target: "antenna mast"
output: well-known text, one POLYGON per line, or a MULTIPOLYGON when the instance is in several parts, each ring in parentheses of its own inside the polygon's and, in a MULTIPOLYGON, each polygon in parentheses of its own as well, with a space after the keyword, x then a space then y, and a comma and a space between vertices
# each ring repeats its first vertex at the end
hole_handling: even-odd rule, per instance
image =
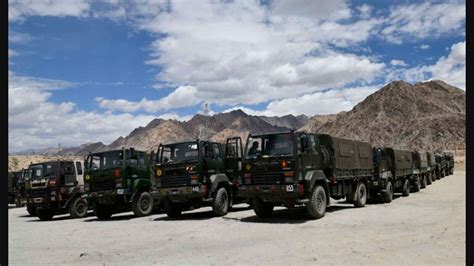
POLYGON ((208 140, 210 136, 209 135, 209 118, 210 120, 209 114, 210 112, 209 107, 207 102, 206 104, 205 102, 203 111, 204 119, 203 123, 199 128, 199 133, 198 138, 202 140, 208 140))

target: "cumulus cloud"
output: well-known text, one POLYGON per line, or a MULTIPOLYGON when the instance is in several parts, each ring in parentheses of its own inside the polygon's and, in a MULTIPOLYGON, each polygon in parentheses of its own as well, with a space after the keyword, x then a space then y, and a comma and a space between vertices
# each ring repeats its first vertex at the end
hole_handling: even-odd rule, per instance
POLYGON ((425 49, 429 49, 431 47, 427 44, 422 44, 424 45, 420 45, 419 48, 425 50, 425 49))
POLYGON ((394 59, 390 61, 390 65, 395 66, 399 66, 403 67, 408 65, 402 60, 394 59))
POLYGON ((138 102, 130 102, 124 99, 115 100, 102 98, 97 99, 101 107, 113 110, 123 110, 132 111, 145 110, 150 112, 168 108, 189 106, 204 101, 220 105, 255 104, 319 91, 329 88, 340 88, 349 83, 356 82, 370 83, 377 74, 383 70, 384 64, 372 58, 349 53, 344 53, 329 47, 338 46, 342 47, 366 41, 375 27, 381 21, 377 19, 359 20, 349 23, 341 23, 338 19, 350 18, 351 14, 345 1, 307 1, 291 2, 292 8, 286 7, 291 3, 287 1, 274 1, 268 6, 260 5, 257 1, 207 2, 191 7, 184 1, 174 1, 167 4, 161 1, 156 1, 155 14, 150 14, 148 10, 131 10, 135 17, 141 15, 141 19, 136 20, 136 26, 153 34, 162 34, 151 45, 151 59, 146 63, 161 68, 156 78, 161 84, 178 88, 165 99, 151 100, 145 98, 138 102), (184 86, 193 86, 193 91, 187 91, 184 99, 180 92, 184 86))
POLYGON ((390 13, 385 26, 381 31, 381 35, 389 42, 400 44, 407 39, 416 40, 437 37, 444 34, 464 34, 465 30, 464 28, 466 7, 464 2, 447 2, 437 3, 425 2, 420 4, 402 5, 398 5, 391 8, 390 13))
POLYGON ((145 125, 155 117, 142 115, 133 115, 126 113, 119 114, 88 112, 78 109, 74 102, 54 103, 50 101, 53 91, 59 89, 66 89, 74 85, 74 83, 58 80, 51 80, 20 76, 10 73, 9 82, 9 116, 8 120, 9 134, 9 151, 16 151, 33 147, 41 148, 55 146, 59 143, 67 145, 77 145, 93 141, 111 142, 120 135, 126 135, 136 127, 145 125))
POLYGON ((272 101, 268 104, 264 110, 256 110, 242 106, 232 107, 224 112, 240 109, 249 114, 253 115, 276 116, 282 116, 290 114, 297 115, 303 114, 311 116, 319 114, 333 114, 338 112, 351 110, 355 105, 380 88, 382 86, 364 86, 360 87, 353 87, 342 89, 338 89, 312 93, 303 95, 298 97, 294 97, 280 100, 272 101))
POLYGON ((466 89, 466 41, 462 42, 456 43, 450 47, 448 55, 440 57, 434 65, 424 65, 398 71, 394 70, 387 74, 387 79, 401 79, 412 82, 425 81, 435 79, 439 79, 464 90, 466 89))
POLYGON ((20 55, 19 54, 13 50, 9 49, 8 50, 8 56, 9 58, 12 57, 20 55))
POLYGON ((46 1, 28 0, 9 0, 9 9, 8 11, 9 21, 23 21, 26 17, 31 16, 59 16, 57 17, 69 16, 82 17, 87 15, 90 8, 90 2, 86 0, 50 0, 46 1))

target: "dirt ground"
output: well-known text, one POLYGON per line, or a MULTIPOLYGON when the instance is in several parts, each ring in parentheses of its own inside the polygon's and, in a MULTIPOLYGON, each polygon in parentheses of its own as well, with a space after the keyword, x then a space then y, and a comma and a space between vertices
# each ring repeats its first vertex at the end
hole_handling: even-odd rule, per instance
POLYGON ((37 218, 28 216, 25 208, 9 208, 9 264, 57 264, 68 263, 129 265, 134 264, 282 264, 422 264, 463 265, 465 260, 465 172, 462 166, 454 174, 435 182, 423 190, 408 197, 398 197, 390 204, 372 204, 362 208, 354 208, 351 204, 335 203, 321 220, 307 220, 302 209, 277 208, 273 219, 259 220, 247 205, 239 205, 225 217, 211 217, 210 208, 205 208, 185 213, 182 220, 169 220, 164 213, 142 218, 134 218, 132 213, 117 214, 109 221, 98 221, 92 214, 84 219, 70 219, 67 215, 57 216, 53 221, 41 222, 37 218))

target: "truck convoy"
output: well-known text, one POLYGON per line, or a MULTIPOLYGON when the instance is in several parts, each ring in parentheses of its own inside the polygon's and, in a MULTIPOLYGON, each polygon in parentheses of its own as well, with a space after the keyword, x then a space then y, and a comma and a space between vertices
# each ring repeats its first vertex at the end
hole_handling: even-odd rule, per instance
POLYGON ((60 214, 69 213, 72 218, 81 218, 86 216, 88 208, 87 201, 81 197, 84 185, 83 178, 83 162, 79 161, 61 160, 31 164, 28 169, 30 174, 30 178, 25 188, 27 207, 28 212, 32 215, 37 216, 42 220, 51 220, 54 215, 60 214))
POLYGON ((145 152, 136 150, 133 148, 127 149, 123 148, 118 150, 109 151, 90 154, 85 158, 85 181, 83 198, 87 198, 94 211, 94 215, 101 219, 109 219, 113 214, 122 212, 133 211, 135 216, 145 216, 151 214, 154 207, 154 203, 150 194, 150 190, 152 185, 150 176, 151 174, 148 162, 149 158, 145 152))
POLYGON ((133 211, 135 216, 146 216, 157 210, 164 210, 171 219, 180 217, 183 211, 210 206, 214 215, 225 216, 234 204, 247 203, 252 206, 256 215, 265 218, 272 216, 275 206, 295 207, 303 205, 310 219, 323 218, 332 198, 338 200, 343 199, 357 207, 364 207, 369 199, 379 199, 387 203, 393 200, 394 193, 400 193, 404 196, 409 196, 410 192, 416 192, 440 178, 453 173, 454 157, 451 153, 439 153, 395 149, 388 147, 374 147, 366 142, 335 137, 325 134, 289 131, 285 132, 261 134, 249 134, 244 150, 240 137, 227 138, 225 145, 217 142, 199 139, 183 142, 159 145, 156 155, 129 148, 89 154, 84 161, 60 160, 31 164, 27 169, 9 175, 9 189, 10 203, 16 197, 19 205, 25 197, 28 213, 43 220, 50 220, 55 215, 69 212, 72 218, 85 217, 90 207, 99 219, 109 219, 115 213, 133 211))
POLYGON ((242 198, 238 194, 238 186, 241 180, 242 158, 242 143, 240 138, 229 138, 226 143, 226 148, 216 142, 199 140, 159 145, 156 158, 155 173, 155 185, 151 194, 154 199, 165 209, 168 216, 174 218, 181 216, 183 210, 195 209, 205 206, 212 206, 214 216, 225 216, 233 204, 242 202, 242 198))

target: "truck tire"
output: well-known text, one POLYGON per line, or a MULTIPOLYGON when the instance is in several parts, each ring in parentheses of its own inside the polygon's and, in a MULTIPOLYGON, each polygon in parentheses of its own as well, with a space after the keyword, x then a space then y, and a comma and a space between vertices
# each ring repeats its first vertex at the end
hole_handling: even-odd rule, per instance
POLYGON ((214 215, 219 216, 223 216, 227 214, 229 205, 229 200, 227 191, 224 187, 220 187, 217 191, 213 200, 213 202, 212 206, 214 215))
POLYGON ((135 197, 132 204, 132 209, 135 216, 140 217, 147 216, 151 214, 153 210, 154 207, 153 203, 153 199, 150 194, 150 193, 145 191, 135 196, 135 197))
POLYGON ((49 209, 38 209, 38 215, 39 219, 43 221, 47 221, 52 220, 52 219, 54 215, 53 211, 49 209))
POLYGON ((310 218, 314 219, 318 219, 324 216, 326 211, 327 204, 326 199, 326 193, 324 189, 321 185, 317 184, 316 184, 311 194, 309 203, 306 205, 306 209, 308 214, 310 218))
POLYGON ((393 197, 394 190, 392 184, 392 182, 388 180, 386 184, 386 186, 383 194, 383 198, 385 203, 390 203, 392 201, 393 197))
POLYGON ((419 176, 417 176, 416 181, 415 183, 414 181, 413 188, 413 192, 419 192, 420 190, 420 180, 419 176))
POLYGON ((420 188, 422 189, 426 188, 427 185, 425 184, 427 183, 426 179, 426 175, 423 175, 420 180, 420 188))
POLYGON ((254 211, 257 216, 261 218, 268 218, 272 216, 274 207, 272 204, 268 203, 266 203, 257 198, 254 199, 253 205, 254 211))
POLYGON ((182 207, 177 204, 175 204, 171 202, 170 201, 167 205, 166 209, 166 213, 168 217, 173 218, 179 218, 182 214, 182 207))
POLYGON ((76 197, 70 202, 68 207, 70 216, 73 218, 82 218, 86 217, 88 209, 87 200, 83 199, 80 197, 76 197))
POLYGON ((405 179, 402 190, 402 196, 409 196, 410 192, 410 181, 407 179, 405 179))
POLYGON ((94 214, 99 220, 105 220, 110 219, 113 213, 113 212, 109 207, 108 209, 108 205, 101 204, 97 203, 95 203, 93 208, 94 214))
POLYGON ((359 181, 357 185, 354 202, 354 206, 357 207, 364 207, 366 203, 367 199, 367 190, 365 185, 363 182, 359 181))
POLYGON ((27 208, 26 208, 28 213, 32 216, 37 216, 36 207, 34 205, 28 204, 27 203, 27 208))

